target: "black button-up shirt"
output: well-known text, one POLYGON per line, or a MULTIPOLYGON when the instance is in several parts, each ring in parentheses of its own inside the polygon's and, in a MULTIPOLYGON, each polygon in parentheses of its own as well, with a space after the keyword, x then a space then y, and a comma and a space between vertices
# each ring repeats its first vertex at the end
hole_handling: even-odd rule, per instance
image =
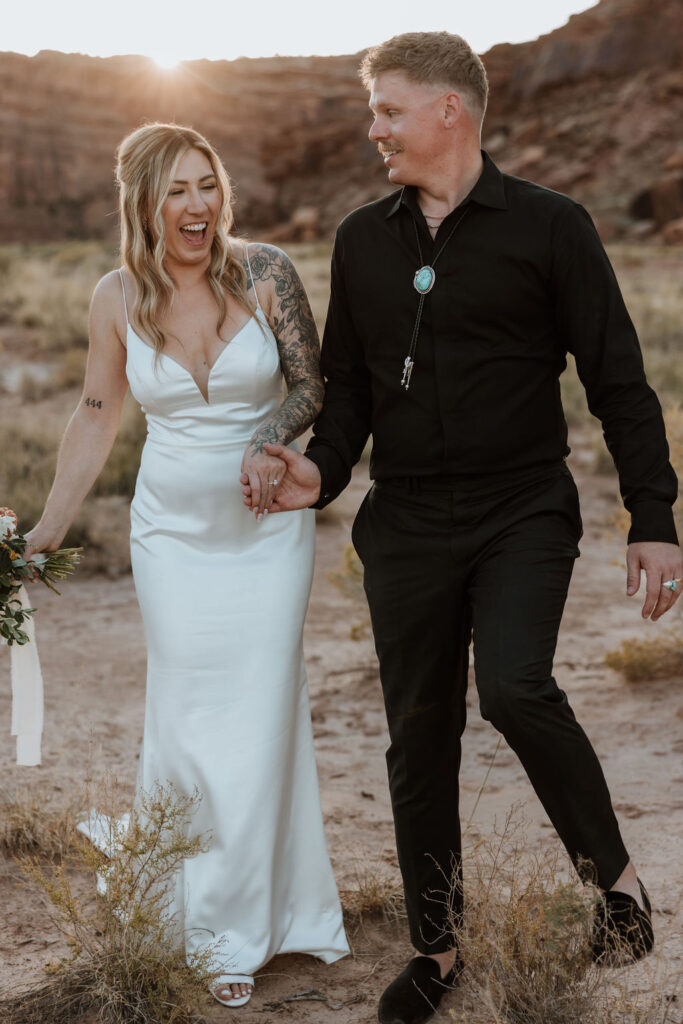
POLYGON ((569 452, 559 384, 568 351, 574 354, 591 412, 602 421, 606 442, 617 466, 623 500, 633 519, 629 540, 677 541, 671 507, 677 496, 677 477, 671 468, 660 405, 645 379, 638 340, 611 267, 588 213, 569 197, 500 172, 485 153, 483 172, 466 199, 444 219, 433 241, 411 186, 352 212, 338 228, 333 255, 330 302, 322 349, 322 368, 326 381, 325 401, 306 454, 321 468, 321 508, 345 487, 371 433, 373 440, 371 478, 450 476, 471 487, 555 467, 569 452), (426 295, 409 391, 400 386, 420 298, 413 286, 414 273, 422 264, 435 262, 434 288, 426 295), (466 214, 443 249, 443 244, 466 208, 466 214))

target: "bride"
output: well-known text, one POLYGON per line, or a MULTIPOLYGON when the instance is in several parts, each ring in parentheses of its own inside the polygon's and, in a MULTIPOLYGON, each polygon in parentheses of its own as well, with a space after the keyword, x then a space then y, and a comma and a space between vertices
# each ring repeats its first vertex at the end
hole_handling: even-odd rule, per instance
POLYGON ((210 850, 186 862, 177 883, 173 908, 189 953, 217 941, 222 952, 212 992, 221 1003, 234 1007, 249 1001, 254 975, 275 953, 305 952, 331 963, 349 951, 324 837, 302 649, 302 628, 310 590, 314 552, 314 511, 267 515, 287 467, 263 449, 267 441, 290 445, 312 423, 321 405, 323 391, 316 329, 304 290, 289 257, 271 245, 245 243, 232 236, 231 183, 213 148, 197 131, 176 125, 150 124, 124 138, 117 154, 123 267, 106 275, 95 288, 90 313, 90 347, 82 398, 64 433, 53 486, 40 521, 28 535, 27 555, 58 548, 79 507, 105 463, 116 434, 127 386, 146 412, 148 432, 131 509, 131 559, 147 644, 146 712, 137 788, 170 783, 185 795, 198 788, 203 797, 191 825, 193 834, 211 832, 210 850), (242 505, 241 473, 252 488, 252 510, 242 505))

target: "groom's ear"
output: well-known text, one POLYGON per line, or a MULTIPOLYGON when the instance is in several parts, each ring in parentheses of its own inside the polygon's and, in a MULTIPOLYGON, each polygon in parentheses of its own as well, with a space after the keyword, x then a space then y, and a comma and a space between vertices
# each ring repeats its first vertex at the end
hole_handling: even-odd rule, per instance
POLYGON ((448 129, 453 129, 460 120, 465 109, 460 94, 452 90, 441 98, 441 111, 444 127, 448 129))

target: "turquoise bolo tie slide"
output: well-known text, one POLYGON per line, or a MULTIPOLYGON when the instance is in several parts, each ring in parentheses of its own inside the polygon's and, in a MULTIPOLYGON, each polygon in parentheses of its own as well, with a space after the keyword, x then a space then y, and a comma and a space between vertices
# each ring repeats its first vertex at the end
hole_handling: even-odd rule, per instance
POLYGON ((408 391, 412 372, 414 365, 414 356, 421 319, 424 297, 433 288, 436 277, 435 271, 431 265, 424 265, 415 272, 413 286, 420 296, 420 299, 409 353, 404 362, 403 371, 401 379, 401 387, 408 391))
POLYGON ((415 272, 413 284, 415 289, 419 294, 424 295, 428 293, 432 288, 435 282, 435 271, 431 266, 425 265, 415 272))

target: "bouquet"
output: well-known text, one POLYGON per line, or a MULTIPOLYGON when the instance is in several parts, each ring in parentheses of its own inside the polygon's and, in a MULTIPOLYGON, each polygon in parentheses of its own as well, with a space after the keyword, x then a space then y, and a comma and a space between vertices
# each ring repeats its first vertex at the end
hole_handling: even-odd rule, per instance
POLYGON ((55 592, 60 593, 53 583, 73 573, 80 560, 81 548, 67 548, 48 553, 36 553, 29 561, 23 558, 26 547, 26 538, 17 531, 18 520, 15 513, 9 508, 0 508, 0 635, 10 646, 14 643, 21 645, 26 644, 30 638, 21 627, 27 617, 34 615, 35 609, 24 607, 18 595, 24 580, 38 578, 55 592))

